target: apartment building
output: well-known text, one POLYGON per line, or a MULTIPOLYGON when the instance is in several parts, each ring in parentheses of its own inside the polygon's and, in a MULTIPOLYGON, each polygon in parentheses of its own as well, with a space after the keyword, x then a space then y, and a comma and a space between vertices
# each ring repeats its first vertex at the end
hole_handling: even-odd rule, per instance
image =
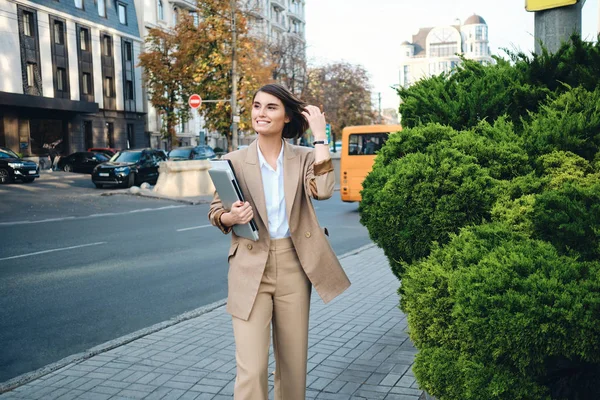
POLYGON ((459 55, 483 63, 492 63, 493 59, 490 54, 489 45, 488 27, 485 21, 481 16, 473 14, 462 23, 454 25, 420 28, 417 34, 413 35, 411 42, 405 40, 400 46, 400 61, 399 82, 401 86, 407 87, 422 78, 437 75, 443 72, 449 72, 461 62, 459 55))
POLYGON ((0 45, 0 144, 30 157, 47 155, 47 145, 56 144, 63 155, 93 147, 130 148, 149 146, 149 139, 145 133, 140 69, 136 65, 136 59, 142 47, 135 7, 132 0, 0 0, 0 24, 3 28, 0 45))
POLYGON ((303 87, 306 70, 305 7, 305 0, 245 0, 248 19, 252 34, 266 39, 273 46, 277 48, 277 53, 281 57, 278 61, 279 67, 275 72, 274 78, 286 86, 295 93, 301 93, 303 87))
MULTIPOLYGON (((189 13, 197 18, 198 14, 196 8, 196 0, 135 0, 140 33, 143 41, 147 37, 148 33, 151 28, 170 29, 174 27, 183 13, 189 13)), ((169 149, 167 139, 163 139, 161 130, 163 124, 162 117, 158 111, 153 107, 149 100, 147 89, 144 86, 143 93, 143 105, 146 116, 146 123, 147 135, 150 139, 150 143, 153 148, 169 149)), ((176 128, 178 141, 177 146, 186 146, 199 144, 200 140, 200 133, 204 131, 204 120, 196 113, 192 113, 191 117, 188 121, 180 123, 176 128)))

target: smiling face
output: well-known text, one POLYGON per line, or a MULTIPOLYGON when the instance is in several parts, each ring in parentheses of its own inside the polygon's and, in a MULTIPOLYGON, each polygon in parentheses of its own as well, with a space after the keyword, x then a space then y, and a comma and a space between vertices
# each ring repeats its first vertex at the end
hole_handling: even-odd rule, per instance
POLYGON ((280 99, 270 94, 263 92, 258 92, 255 97, 252 108, 252 124, 253 128, 259 135, 272 136, 277 135, 281 136, 285 125, 289 120, 286 114, 284 105, 280 99))

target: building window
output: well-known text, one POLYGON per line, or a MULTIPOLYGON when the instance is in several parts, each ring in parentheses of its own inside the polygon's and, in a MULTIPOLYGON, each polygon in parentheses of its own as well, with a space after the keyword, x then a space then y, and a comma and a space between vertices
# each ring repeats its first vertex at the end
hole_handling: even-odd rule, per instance
POLYGON ((55 19, 54 24, 54 43, 56 44, 63 45, 64 43, 64 25, 62 21, 56 21, 55 19))
POLYGON ((32 63, 27 63, 26 70, 27 68, 27 84, 29 87, 33 87, 35 82, 35 67, 36 65, 32 63))
POLYGON ((132 44, 129 42, 125 42, 125 60, 128 61, 132 61, 132 44))
POLYGON ((83 9, 83 0, 74 0, 75 6, 76 7, 80 9, 83 9))
POLYGON ((83 51, 89 51, 89 33, 88 29, 84 28, 80 28, 80 49, 83 51))
POLYGON ((86 95, 90 95, 92 90, 91 89, 91 74, 89 73, 85 73, 85 71, 82 75, 82 86, 83 94, 86 95))
POLYGON ((404 87, 408 87, 410 84, 410 67, 407 65, 406 64, 403 68, 403 81, 404 79, 403 85, 404 87))
POLYGON ((199 18, 198 13, 194 11, 190 11, 189 15, 190 14, 191 15, 193 19, 193 23, 195 27, 198 27, 199 25, 199 18))
POLYGON ((127 25, 127 12, 126 5, 122 4, 123 3, 118 3, 118 10, 119 22, 122 24, 127 25))
POLYGON ((105 0, 96 0, 97 2, 98 9, 98 13, 100 17, 106 17, 106 5, 105 0))
POLYGON ((57 84, 57 90, 61 92, 67 91, 66 90, 66 69, 62 68, 57 68, 56 72, 57 84))
POLYGON ((129 80, 127 80, 125 86, 125 100, 134 100, 134 94, 133 81, 129 80))
POLYGON ((108 57, 112 56, 112 44, 111 37, 107 35, 103 35, 102 39, 102 43, 103 55, 108 57))
POLYGON ((23 14, 23 25, 24 35, 32 37, 34 32, 33 27, 33 13, 24 11, 23 14))
POLYGON ((111 77, 105 77, 104 82, 104 96, 107 97, 114 97, 113 84, 113 78, 111 77))
POLYGON ((173 25, 176 25, 179 20, 179 12, 177 7, 174 7, 173 10, 173 22, 172 20, 173 25))
POLYGON ((485 27, 481 25, 480 26, 476 26, 475 35, 475 39, 478 40, 486 40, 485 35, 486 37, 485 27))
POLYGON ((127 124, 127 144, 128 148, 133 148, 136 146, 135 145, 134 124, 127 124))
POLYGON ((430 57, 446 57, 455 55, 458 51, 458 45, 455 41, 451 43, 434 43, 430 44, 430 57))
POLYGON ((164 9, 163 2, 162 0, 158 0, 157 6, 158 10, 158 19, 160 20, 164 20, 164 9))

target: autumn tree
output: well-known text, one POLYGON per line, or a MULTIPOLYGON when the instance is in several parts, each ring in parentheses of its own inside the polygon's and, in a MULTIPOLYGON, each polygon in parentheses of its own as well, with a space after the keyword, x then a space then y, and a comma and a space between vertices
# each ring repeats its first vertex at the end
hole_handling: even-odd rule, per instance
POLYGON ((367 71, 361 66, 343 62, 338 62, 323 66, 308 69, 306 86, 302 98, 309 103, 323 107, 327 120, 331 125, 332 133, 339 135, 345 126, 370 124, 377 120, 371 102, 371 87, 367 71))
MULTIPOLYGON (((197 2, 199 23, 186 29, 185 51, 194 61, 190 66, 194 84, 194 90, 201 95, 203 99, 218 100, 227 100, 231 99, 232 83, 233 15, 229 1, 215 0, 203 0, 197 2)), ((249 34, 247 20, 237 0, 234 9, 237 37, 236 44, 237 58, 237 106, 241 119, 239 126, 240 130, 248 129, 251 125, 249 111, 251 107, 252 96, 256 90, 266 83, 270 82, 271 67, 266 58, 265 43, 249 34)), ((228 142, 229 151, 233 150, 231 139, 231 105, 228 100, 203 105, 199 111, 204 117, 208 128, 226 135, 228 142)))
POLYGON ((286 87, 293 93, 299 95, 303 92, 307 78, 306 45, 300 38, 293 35, 283 35, 269 43, 268 48, 269 58, 273 64, 272 69, 272 78, 286 87))
POLYGON ((151 27, 145 40, 145 49, 139 57, 139 64, 144 70, 144 80, 147 86, 149 98, 152 105, 162 117, 162 122, 161 132, 164 138, 168 138, 171 149, 177 142, 175 126, 189 118, 188 108, 182 104, 189 94, 192 80, 188 70, 191 62, 189 53, 182 45, 185 37, 189 35, 190 23, 185 23, 168 30, 151 27))

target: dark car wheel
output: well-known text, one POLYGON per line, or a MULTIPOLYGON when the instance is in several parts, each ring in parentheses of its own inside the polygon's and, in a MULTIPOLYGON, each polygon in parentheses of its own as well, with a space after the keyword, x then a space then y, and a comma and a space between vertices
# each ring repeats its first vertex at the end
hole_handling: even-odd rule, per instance
POLYGON ((130 173, 128 177, 128 180, 124 182, 124 187, 129 188, 130 188, 135 185, 135 175, 134 173, 130 173))
POLYGON ((25 183, 30 183, 34 182, 35 178, 22 178, 22 181, 25 183))
POLYGON ((98 188, 103 188, 103 184, 95 183, 94 183, 97 189, 98 188))
POLYGON ((3 168, 0 168, 0 183, 2 183, 3 184, 12 182, 12 178, 8 170, 3 168))
POLYGON ((73 172, 73 168, 71 164, 65 164, 63 167, 63 171, 68 172, 73 172))

